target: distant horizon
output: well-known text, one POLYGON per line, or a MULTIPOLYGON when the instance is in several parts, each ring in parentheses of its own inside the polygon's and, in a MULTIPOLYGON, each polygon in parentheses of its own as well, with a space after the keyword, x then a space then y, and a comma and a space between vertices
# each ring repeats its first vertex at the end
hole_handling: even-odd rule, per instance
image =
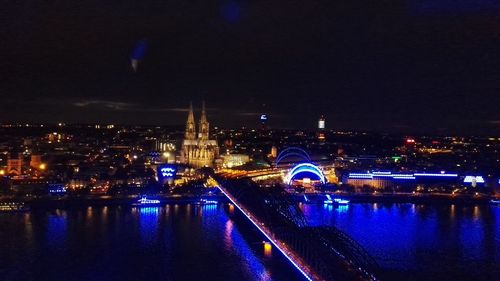
MULTIPOLYGON (((142 127, 169 128, 181 133, 185 128, 185 124, 155 124, 133 123, 122 123, 100 122, 76 122, 72 123, 61 122, 0 122, 0 128, 29 128, 33 127, 38 128, 61 128, 75 126, 86 126, 90 127, 98 125, 103 126, 112 125, 116 127, 129 127, 133 126, 142 127), (58 124, 62 123, 62 127, 58 124)), ((344 132, 362 133, 373 134, 415 137, 419 136, 423 137, 427 136, 438 137, 487 137, 500 138, 500 133, 475 133, 477 134, 432 132, 389 131, 369 129, 329 128, 328 127, 323 130, 329 133, 344 132)), ((228 126, 228 127, 210 123, 210 130, 213 130, 215 126, 219 129, 228 130, 253 130, 258 131, 263 128, 259 124, 254 124, 254 126, 242 126, 236 127, 228 126)), ((302 131, 308 133, 314 133, 319 130, 316 128, 302 128, 280 127, 269 127, 265 129, 271 131, 277 131, 281 130, 286 131, 293 131, 297 132, 302 131)), ((99 129, 106 129, 105 126, 99 129)))

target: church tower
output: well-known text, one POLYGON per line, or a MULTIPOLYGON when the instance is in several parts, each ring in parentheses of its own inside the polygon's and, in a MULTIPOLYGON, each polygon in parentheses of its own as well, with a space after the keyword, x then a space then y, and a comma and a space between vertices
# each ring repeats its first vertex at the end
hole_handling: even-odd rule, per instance
POLYGON ((203 101, 201 116, 198 129, 198 136, 196 132, 192 103, 190 106, 186 127, 185 137, 183 141, 181 153, 181 162, 195 168, 208 167, 212 167, 216 158, 218 157, 219 149, 216 140, 209 140, 209 124, 207 120, 205 107, 205 103, 203 101))
POLYGON ((203 100, 202 107, 202 111, 199 126, 199 133, 198 138, 202 140, 208 140, 209 138, 209 124, 206 117, 205 103, 203 100))
POLYGON ((194 140, 196 137, 196 133, 194 117, 192 102, 190 105, 188 117, 186 124, 185 139, 188 140, 194 140))

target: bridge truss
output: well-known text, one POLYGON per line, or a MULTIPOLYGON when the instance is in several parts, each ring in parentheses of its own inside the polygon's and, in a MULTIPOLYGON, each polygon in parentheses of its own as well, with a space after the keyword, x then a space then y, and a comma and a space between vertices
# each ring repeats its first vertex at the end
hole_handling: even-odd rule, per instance
POLYGON ((376 276, 379 271, 377 263, 357 242, 341 231, 334 227, 310 227, 300 208, 282 187, 278 186, 267 188, 260 187, 252 181, 247 179, 241 180, 227 180, 217 179, 223 192, 264 234, 299 270, 309 280, 377 280, 376 276))

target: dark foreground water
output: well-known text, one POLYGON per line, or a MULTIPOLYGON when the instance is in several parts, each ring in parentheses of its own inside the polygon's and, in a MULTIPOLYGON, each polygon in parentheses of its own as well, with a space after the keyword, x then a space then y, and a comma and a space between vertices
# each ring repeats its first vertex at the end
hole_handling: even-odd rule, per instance
MULTIPOLYGON (((0 214, 0 280, 225 280, 301 280, 300 276, 278 252, 265 253, 261 242, 263 238, 241 214, 224 206, 168 205, 163 207, 139 209, 119 206, 78 208, 62 210, 38 210, 22 214, 0 214)), ((348 207, 338 208, 319 205, 303 205, 303 210, 312 225, 334 225, 346 232, 366 248, 377 260, 384 270, 383 280, 500 280, 500 207, 490 206, 475 206, 392 204, 354 204, 348 207)))
POLYGON ((376 204, 353 204, 348 207, 342 207, 338 208, 319 205, 302 205, 303 210, 312 225, 333 225, 347 233, 364 247, 378 262, 384 271, 383 280, 437 280, 500 280, 500 206, 419 205, 411 204, 376 204))
POLYGON ((158 208, 100 207, 60 210, 38 210, 23 214, 0 214, 0 280, 121 280, 284 280, 301 280, 300 276, 278 252, 265 253, 262 244, 263 239, 241 215, 230 210, 225 206, 168 205, 158 208))

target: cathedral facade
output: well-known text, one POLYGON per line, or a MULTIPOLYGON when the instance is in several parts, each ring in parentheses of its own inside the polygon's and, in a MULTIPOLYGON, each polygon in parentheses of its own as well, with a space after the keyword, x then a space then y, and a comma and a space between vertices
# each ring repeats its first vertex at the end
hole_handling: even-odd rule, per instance
POLYGON ((190 106, 186 127, 185 136, 182 145, 181 158, 181 162, 194 168, 209 167, 213 167, 215 160, 219 153, 219 149, 216 140, 211 140, 209 137, 209 124, 206 117, 205 105, 203 102, 201 117, 199 123, 199 130, 197 135, 192 104, 190 106))

